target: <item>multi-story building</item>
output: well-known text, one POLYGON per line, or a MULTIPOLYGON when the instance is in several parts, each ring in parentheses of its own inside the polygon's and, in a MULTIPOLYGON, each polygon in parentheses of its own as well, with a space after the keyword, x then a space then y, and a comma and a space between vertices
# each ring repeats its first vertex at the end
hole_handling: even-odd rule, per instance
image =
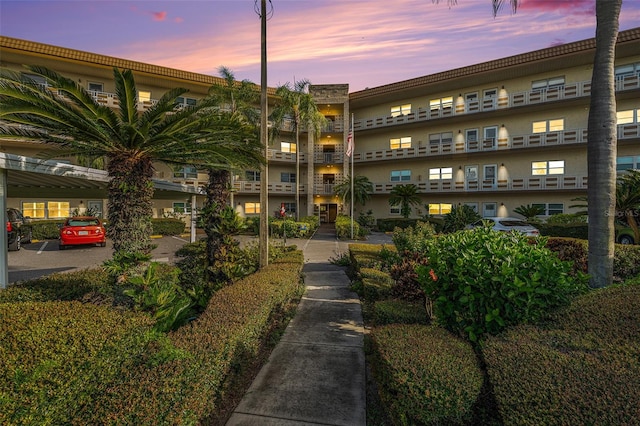
MULTIPOLYGON (((387 202, 394 185, 414 183, 424 204, 413 210, 413 216, 448 213, 454 205, 467 204, 485 216, 507 216, 520 205, 537 204, 544 207, 545 215, 572 211, 573 198, 585 195, 588 182, 586 148, 591 76, 595 42, 589 39, 351 93, 347 84, 310 86, 310 92, 329 123, 318 137, 304 131, 298 148, 291 132, 284 128, 270 144, 268 158, 269 211, 275 214, 283 205, 289 214, 316 215, 328 222, 350 209, 333 192, 334 186, 348 177, 352 159, 355 175, 364 175, 375 185, 372 199, 359 211, 371 209, 377 218, 400 216, 400 210, 387 202), (355 148, 352 158, 344 153, 352 119, 355 148)), ((112 79, 112 67, 132 69, 139 87, 141 111, 168 89, 178 86, 191 90, 182 101, 187 105, 205 96, 210 86, 221 81, 215 77, 0 36, 0 65, 15 69, 26 63, 46 66, 81 82, 102 104, 117 106, 112 79)), ((618 169, 640 168, 640 28, 620 32, 616 54, 616 81, 618 120, 618 169)), ((53 217, 77 208, 83 199, 71 193, 45 194, 10 191, 8 205, 22 209, 32 217, 53 217)), ((260 213, 260 168, 234 174, 231 184, 235 190, 230 203, 245 216, 260 213)), ((196 188, 206 182, 206 174, 194 168, 174 169, 158 164, 157 178, 196 188)), ((0 141, 0 152, 36 157, 44 145, 0 141)), ((159 216, 174 211, 190 211, 189 197, 157 200, 155 214, 159 216)), ((270 89, 270 103, 275 101, 274 89, 270 89)))

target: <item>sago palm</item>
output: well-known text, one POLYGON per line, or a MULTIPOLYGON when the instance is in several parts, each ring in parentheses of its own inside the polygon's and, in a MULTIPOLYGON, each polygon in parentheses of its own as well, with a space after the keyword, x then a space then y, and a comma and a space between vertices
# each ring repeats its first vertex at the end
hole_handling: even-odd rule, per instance
POLYGON ((408 218, 412 212, 412 206, 417 206, 421 204, 421 199, 418 194, 418 187, 414 184, 401 184, 396 186, 391 190, 391 194, 389 198, 389 204, 392 206, 400 206, 400 210, 401 214, 404 218, 408 218))
POLYGON ((350 174, 344 181, 334 186, 334 194, 343 199, 345 204, 350 204, 352 199, 352 187, 353 185, 353 197, 354 203, 363 206, 369 201, 373 193, 373 184, 366 176, 356 175, 352 185, 351 178, 350 174))
POLYGON ((158 161, 174 165, 197 165, 214 167, 225 163, 239 152, 253 152, 253 146, 245 125, 230 114, 217 112, 215 100, 205 100, 192 107, 180 108, 175 101, 188 90, 179 88, 169 90, 154 104, 141 114, 138 108, 138 96, 133 73, 129 70, 114 69, 115 88, 119 104, 117 110, 98 104, 88 92, 74 81, 44 67, 30 66, 28 72, 42 77, 53 91, 34 81, 28 74, 3 69, 0 73, 0 121, 0 135, 21 140, 37 141, 57 148, 57 155, 78 155, 93 158, 104 157, 110 180, 108 184, 108 211, 109 235, 113 241, 114 255, 149 251, 151 247, 151 228, 154 162, 158 161))

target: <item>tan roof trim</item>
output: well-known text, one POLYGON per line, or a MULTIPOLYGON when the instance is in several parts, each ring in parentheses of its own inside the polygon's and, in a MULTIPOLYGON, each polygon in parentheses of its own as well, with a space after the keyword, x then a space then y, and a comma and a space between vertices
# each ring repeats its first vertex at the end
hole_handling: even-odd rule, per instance
MULTIPOLYGON (((505 68, 566 55, 595 49, 595 38, 592 38, 517 55, 460 68, 380 86, 351 93, 348 97, 350 101, 359 100, 403 90, 419 87, 447 80, 505 68)), ((619 32, 618 43, 640 40, 640 27, 619 32)))
MULTIPOLYGON (((129 69, 135 72, 145 73, 162 77, 194 82, 209 85, 224 83, 224 79, 214 76, 186 71, 150 64, 103 55, 72 49, 36 42, 3 36, 0 36, 0 48, 18 50, 26 53, 44 55, 57 58, 76 61, 104 66, 115 67, 122 69, 129 69)), ((268 88, 269 95, 275 95, 275 88, 268 88)))

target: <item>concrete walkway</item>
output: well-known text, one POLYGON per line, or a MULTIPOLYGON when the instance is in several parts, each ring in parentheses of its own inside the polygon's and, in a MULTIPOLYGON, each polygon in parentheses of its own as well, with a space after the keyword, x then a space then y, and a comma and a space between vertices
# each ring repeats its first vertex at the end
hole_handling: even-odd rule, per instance
POLYGON ((366 425, 365 362, 363 343, 363 324, 361 306, 357 295, 349 290, 349 281, 343 268, 330 263, 329 259, 347 251, 348 243, 337 241, 333 226, 322 226, 311 240, 291 240, 287 244, 295 244, 304 251, 305 263, 303 270, 306 290, 295 315, 278 344, 228 421, 227 426, 244 425, 327 425, 362 426, 366 425))

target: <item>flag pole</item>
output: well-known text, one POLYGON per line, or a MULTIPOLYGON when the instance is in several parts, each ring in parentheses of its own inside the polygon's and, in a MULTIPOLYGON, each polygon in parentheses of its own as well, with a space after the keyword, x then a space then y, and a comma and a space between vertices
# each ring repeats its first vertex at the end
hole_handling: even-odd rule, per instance
POLYGON ((350 187, 351 195, 351 239, 354 240, 354 178, 354 156, 355 142, 354 119, 354 115, 352 112, 351 117, 351 135, 352 139, 351 143, 352 145, 352 149, 350 158, 351 162, 351 189, 350 187))

